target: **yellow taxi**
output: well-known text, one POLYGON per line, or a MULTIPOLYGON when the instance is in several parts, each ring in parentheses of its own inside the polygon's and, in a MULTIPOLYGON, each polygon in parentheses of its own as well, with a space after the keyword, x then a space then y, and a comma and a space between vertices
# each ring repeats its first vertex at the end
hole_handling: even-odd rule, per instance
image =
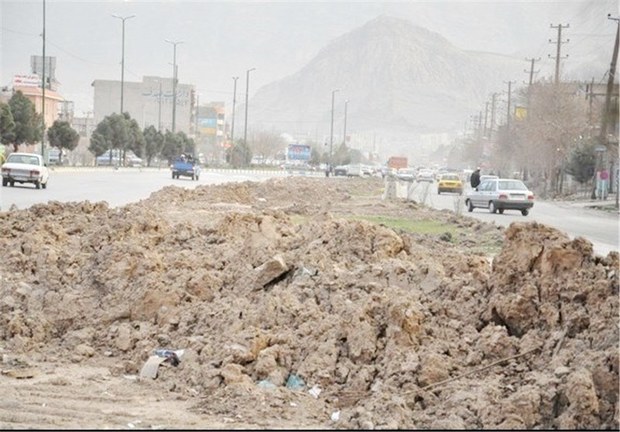
POLYGON ((438 194, 441 194, 443 192, 450 192, 457 193, 462 196, 463 190, 463 184, 458 174, 454 173, 445 173, 440 176, 438 184, 438 194))

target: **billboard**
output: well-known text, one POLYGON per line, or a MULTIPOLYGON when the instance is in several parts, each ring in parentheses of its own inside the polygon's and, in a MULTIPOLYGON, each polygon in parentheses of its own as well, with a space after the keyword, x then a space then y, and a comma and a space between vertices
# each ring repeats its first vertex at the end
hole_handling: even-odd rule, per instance
POLYGON ((32 74, 30 75, 14 75, 13 80, 13 87, 40 87, 42 83, 41 78, 37 75, 32 74))
POLYGON ((309 161, 311 158, 311 148, 309 145, 295 144, 290 144, 288 147, 288 160, 296 160, 309 161))

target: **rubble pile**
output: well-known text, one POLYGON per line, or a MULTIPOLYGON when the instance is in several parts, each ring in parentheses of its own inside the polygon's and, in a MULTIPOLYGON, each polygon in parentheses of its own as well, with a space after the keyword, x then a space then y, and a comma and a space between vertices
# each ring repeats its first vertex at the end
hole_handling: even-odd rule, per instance
POLYGON ((166 390, 196 395, 196 411, 250 419, 258 426, 276 426, 278 419, 318 422, 328 428, 500 428, 618 428, 618 254, 594 256, 589 241, 574 239, 538 223, 514 223, 507 230, 409 202, 381 200, 381 179, 284 179, 197 187, 194 191, 169 186, 143 201, 113 210, 105 203, 50 203, 0 214, 3 267, 0 274, 0 346, 3 350, 51 360, 69 354, 72 362, 95 362, 104 357, 117 359, 114 374, 136 373, 156 348, 184 348, 185 355, 177 368, 162 368, 156 383, 166 390), (412 233, 352 217, 359 214, 439 220, 468 232, 446 242, 437 235, 412 233), (473 242, 503 242, 500 253, 493 257, 470 250, 473 242))

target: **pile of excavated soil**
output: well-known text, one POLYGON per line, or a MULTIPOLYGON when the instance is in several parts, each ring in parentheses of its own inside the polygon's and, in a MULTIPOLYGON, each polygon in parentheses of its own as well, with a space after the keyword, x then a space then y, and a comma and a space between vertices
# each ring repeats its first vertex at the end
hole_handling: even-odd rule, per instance
POLYGON ((0 214, 2 269, 0 273, 0 352, 28 359, 109 365, 113 374, 137 374, 156 348, 185 349, 179 367, 161 367, 154 383, 165 392, 193 395, 195 412, 277 429, 280 422, 333 428, 564 428, 618 428, 619 339, 618 318, 618 253, 595 257, 590 243, 535 223, 515 223, 506 230, 446 211, 435 211, 412 202, 382 200, 383 183, 378 179, 284 179, 198 187, 193 191, 170 186, 135 204, 111 210, 106 203, 50 203, 0 214), (458 228, 460 235, 417 234, 362 220, 359 216, 386 216, 414 220, 436 220, 458 228), (491 257, 471 246, 484 242, 501 244, 500 252, 491 257))

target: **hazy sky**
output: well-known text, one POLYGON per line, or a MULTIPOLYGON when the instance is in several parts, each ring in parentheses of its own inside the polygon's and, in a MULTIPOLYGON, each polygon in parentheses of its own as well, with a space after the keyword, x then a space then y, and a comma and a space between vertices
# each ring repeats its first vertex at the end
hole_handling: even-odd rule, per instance
MULTIPOLYGON (((250 97, 261 86, 296 72, 307 63, 329 42, 380 15, 397 16, 441 34, 460 48, 487 51, 532 58, 541 58, 540 66, 548 68, 553 64, 548 55, 555 56, 555 45, 549 43, 549 39, 555 40, 558 32, 549 25, 569 24, 562 37, 571 41, 562 45, 563 53, 570 54, 564 64, 568 70, 577 69, 580 64, 603 59, 609 64, 617 24, 606 18, 608 13, 618 17, 618 0, 565 1, 502 1, 316 2, 200 1, 172 0, 155 2, 139 1, 72 1, 46 0, 46 55, 57 58, 56 73, 62 96, 75 102, 76 116, 92 109, 93 81, 97 79, 120 80, 122 51, 122 23, 113 14, 123 16, 136 15, 125 23, 125 81, 139 81, 146 75, 170 77, 172 73, 173 47, 165 39, 184 42, 176 46, 180 82, 195 85, 201 102, 221 100, 231 104, 234 76, 239 76, 237 91, 238 97, 244 93, 246 71, 251 68, 250 97)), ((13 74, 30 74, 30 55, 42 55, 43 1, 18 1, 0 0, 1 31, 0 36, 0 86, 11 85, 13 74)), ((603 76, 590 77, 602 81, 603 76)))

